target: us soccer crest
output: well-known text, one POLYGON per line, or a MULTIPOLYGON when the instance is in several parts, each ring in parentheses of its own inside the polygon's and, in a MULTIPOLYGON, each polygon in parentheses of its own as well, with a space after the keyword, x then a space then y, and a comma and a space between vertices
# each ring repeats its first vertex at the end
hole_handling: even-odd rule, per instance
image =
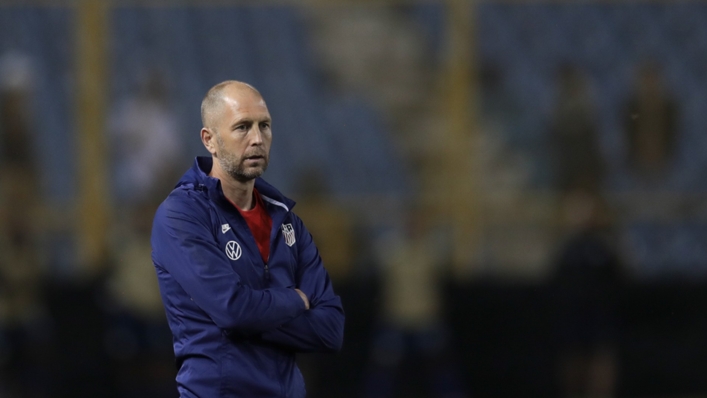
POLYGON ((287 223, 289 224, 282 224, 281 228, 282 230, 285 241, 286 244, 291 247, 296 242, 294 228, 293 230, 292 224, 287 223))

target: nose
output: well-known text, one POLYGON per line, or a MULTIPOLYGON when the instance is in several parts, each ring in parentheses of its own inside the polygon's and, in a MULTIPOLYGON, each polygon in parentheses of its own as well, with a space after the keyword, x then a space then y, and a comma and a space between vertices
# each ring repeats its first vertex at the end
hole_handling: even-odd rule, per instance
POLYGON ((256 124, 251 130, 251 145, 261 145, 263 142, 263 134, 259 126, 256 124))

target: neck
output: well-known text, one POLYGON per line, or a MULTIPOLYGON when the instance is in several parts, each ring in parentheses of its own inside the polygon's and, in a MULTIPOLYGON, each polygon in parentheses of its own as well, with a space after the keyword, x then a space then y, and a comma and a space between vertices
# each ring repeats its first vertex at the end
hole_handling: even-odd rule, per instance
POLYGON ((241 181, 235 179, 223 170, 214 158, 213 166, 209 176, 216 178, 220 180, 223 192, 227 199, 242 210, 250 210, 254 207, 253 192, 255 180, 241 181))

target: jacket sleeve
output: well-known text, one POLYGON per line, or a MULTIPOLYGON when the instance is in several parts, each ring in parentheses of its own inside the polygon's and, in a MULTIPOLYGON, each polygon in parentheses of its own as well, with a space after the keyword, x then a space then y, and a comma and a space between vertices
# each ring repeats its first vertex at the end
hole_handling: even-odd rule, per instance
POLYGON ((287 288, 276 288, 256 290, 242 284, 239 276, 234 270, 213 237, 213 232, 208 226, 210 215, 208 210, 189 198, 172 196, 159 208, 155 217, 152 236, 153 258, 155 264, 170 273, 198 307, 206 313, 219 328, 232 332, 247 333, 256 333, 275 328, 293 319, 305 311, 304 303, 295 290, 287 288))
POLYGON ((276 344, 292 350, 302 352, 325 351, 340 351, 343 342, 344 322, 344 314, 341 299, 335 294, 329 277, 323 265, 317 249, 310 234, 305 228, 302 222, 298 217, 294 216, 298 249, 298 261, 296 275, 296 286, 305 293, 310 301, 310 310, 306 311, 297 317, 276 329, 263 333, 261 337, 264 341, 276 344))

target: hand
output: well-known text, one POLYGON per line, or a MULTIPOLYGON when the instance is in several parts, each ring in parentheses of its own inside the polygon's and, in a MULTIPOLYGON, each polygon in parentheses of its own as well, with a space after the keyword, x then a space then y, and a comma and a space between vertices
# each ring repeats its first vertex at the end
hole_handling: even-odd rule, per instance
POLYGON ((310 309, 310 305, 309 301, 307 297, 301 290, 297 289, 294 290, 300 295, 305 304, 306 310, 308 310, 310 309))

